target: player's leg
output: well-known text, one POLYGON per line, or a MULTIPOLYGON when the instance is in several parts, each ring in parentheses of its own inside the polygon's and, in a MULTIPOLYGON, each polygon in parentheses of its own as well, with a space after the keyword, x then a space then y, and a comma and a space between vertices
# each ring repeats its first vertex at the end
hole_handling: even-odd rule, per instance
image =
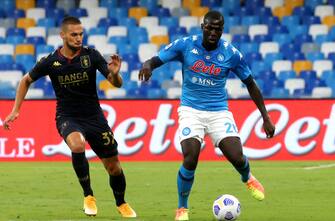
POLYGON ((201 147, 201 144, 199 140, 195 138, 189 138, 182 141, 181 143, 183 155, 183 162, 178 172, 177 178, 178 198, 178 208, 176 214, 175 220, 188 220, 188 200, 194 180, 194 176, 197 165, 201 147))
POLYGON ((79 181, 80 185, 81 185, 84 193, 84 213, 88 215, 93 215, 93 216, 97 214, 96 200, 93 195, 93 192, 91 187, 89 171, 89 165, 87 159, 85 155, 85 143, 86 143, 83 131, 82 125, 77 121, 71 118, 67 118, 58 116, 56 119, 58 132, 62 136, 69 147, 72 153, 72 164, 79 181))
POLYGON ((244 155, 243 154, 242 145, 239 137, 226 137, 220 141, 219 146, 220 149, 225 156, 231 163, 239 173, 240 173, 242 182, 246 183, 247 187, 250 191, 252 196, 256 199, 259 200, 263 200, 265 197, 264 193, 264 189, 260 182, 250 173, 250 167, 249 162, 246 156, 244 155))
POLYGON ((117 208, 120 213, 123 217, 136 217, 136 213, 125 200, 126 181, 125 176, 121 167, 121 165, 117 155, 107 158, 101 158, 102 161, 109 175, 109 183, 114 195, 116 203, 117 208))
POLYGON ((79 181, 79 182, 82 187, 84 194, 84 212, 86 215, 95 216, 97 213, 96 200, 93 195, 93 191, 90 183, 89 166, 88 161, 85 155, 85 139, 82 133, 78 132, 71 132, 66 138, 66 142, 71 150, 72 154, 72 164, 79 181))

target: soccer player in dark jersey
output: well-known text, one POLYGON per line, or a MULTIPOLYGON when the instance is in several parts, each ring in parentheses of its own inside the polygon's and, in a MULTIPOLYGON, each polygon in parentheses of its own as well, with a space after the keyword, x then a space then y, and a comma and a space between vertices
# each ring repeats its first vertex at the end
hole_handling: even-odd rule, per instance
POLYGON ((4 122, 4 128, 8 130, 10 127, 9 123, 13 122, 19 115, 19 110, 31 83, 44 76, 49 75, 57 98, 56 123, 59 134, 62 136, 72 152, 72 164, 84 193, 84 214, 94 217, 97 213, 96 201, 90 183, 89 166, 88 161, 85 155, 85 145, 86 141, 101 160, 109 175, 109 183, 115 198, 117 208, 122 217, 136 217, 136 213, 124 199, 126 184, 125 177, 118 158, 117 143, 109 126, 104 116, 98 100, 96 85, 96 71, 99 70, 108 80, 112 84, 116 87, 121 87, 122 83, 122 79, 119 73, 121 65, 121 58, 117 55, 112 55, 110 63, 107 63, 100 53, 94 49, 82 46, 83 36, 83 28, 79 19, 72 17, 65 17, 62 22, 60 35, 63 40, 63 46, 39 61, 30 72, 25 75, 21 80, 18 87, 14 105, 12 111, 6 118, 4 122))
POLYGON ((240 174, 242 182, 244 182, 254 198, 262 201, 265 197, 264 189, 260 182, 252 175, 247 157, 243 155, 243 152, 239 134, 232 114, 229 110, 227 100, 227 94, 225 88, 226 80, 230 70, 245 84, 251 97, 261 113, 264 122, 263 128, 268 139, 274 136, 275 128, 265 107, 262 95, 257 85, 254 80, 251 72, 241 53, 232 45, 222 39, 221 36, 223 32, 224 20, 223 16, 217 11, 210 11, 204 17, 203 23, 201 24, 202 34, 178 39, 159 51, 158 55, 146 61, 139 73, 139 80, 148 81, 152 75, 152 71, 163 64, 173 60, 177 60, 183 63, 183 80, 182 87, 181 104, 178 109, 179 121, 179 135, 184 159, 177 176, 178 198, 178 208, 176 212, 175 220, 182 221, 189 220, 188 211, 188 200, 191 190, 197 165, 201 147, 205 134, 208 134, 212 139, 214 145, 219 148, 226 157, 240 174))

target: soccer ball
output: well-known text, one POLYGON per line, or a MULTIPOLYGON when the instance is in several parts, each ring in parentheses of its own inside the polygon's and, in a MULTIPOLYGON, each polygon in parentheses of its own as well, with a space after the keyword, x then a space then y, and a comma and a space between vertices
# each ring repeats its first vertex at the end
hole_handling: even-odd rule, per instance
POLYGON ((219 197, 214 201, 213 206, 213 213, 215 218, 219 221, 227 221, 236 220, 239 216, 241 213, 241 206, 239 200, 235 197, 231 195, 227 194, 224 194, 219 197))

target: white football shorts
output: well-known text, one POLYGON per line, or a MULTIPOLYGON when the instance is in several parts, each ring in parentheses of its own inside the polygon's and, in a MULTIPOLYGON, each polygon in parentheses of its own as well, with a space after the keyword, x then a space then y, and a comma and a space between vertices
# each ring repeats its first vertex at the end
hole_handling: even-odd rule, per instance
POLYGON ((193 108, 185 106, 181 106, 178 108, 179 124, 179 138, 180 142, 186 139, 191 138, 196 138, 202 143, 205 135, 207 134, 210 136, 213 143, 217 148, 220 141, 227 137, 240 137, 238 131, 236 124, 234 120, 233 115, 230 111, 225 110, 221 111, 205 111, 197 110, 193 108))

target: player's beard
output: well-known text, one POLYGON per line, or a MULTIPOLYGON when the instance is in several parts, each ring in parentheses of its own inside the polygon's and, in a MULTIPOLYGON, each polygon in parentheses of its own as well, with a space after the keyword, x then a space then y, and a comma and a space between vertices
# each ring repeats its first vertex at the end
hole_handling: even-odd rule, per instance
POLYGON ((77 47, 75 46, 70 45, 67 41, 66 43, 67 47, 73 52, 75 53, 76 52, 81 49, 81 45, 77 47))

